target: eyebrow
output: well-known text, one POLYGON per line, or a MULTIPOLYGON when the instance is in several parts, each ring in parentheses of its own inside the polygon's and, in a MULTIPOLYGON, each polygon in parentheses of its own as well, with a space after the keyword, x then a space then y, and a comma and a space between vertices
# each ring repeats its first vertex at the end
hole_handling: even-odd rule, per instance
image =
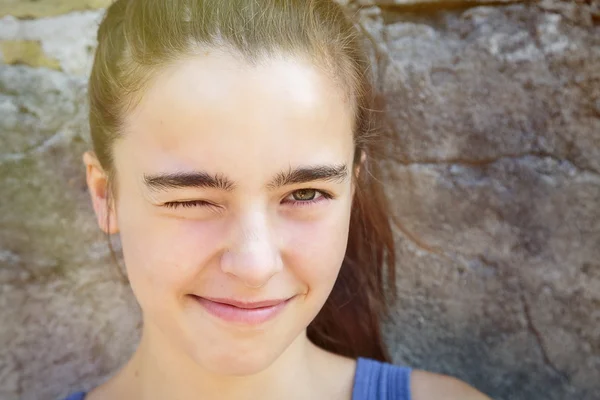
MULTIPOLYGON (((229 192, 235 190, 236 185, 232 180, 221 174, 215 174, 215 175, 200 171, 193 172, 181 172, 150 175, 144 174, 144 183, 149 190, 156 192, 176 189, 195 188, 200 189, 209 188, 227 191, 229 192)), ((348 168, 344 165, 319 165, 317 166, 300 167, 279 173, 266 185, 267 189, 272 190, 290 185, 305 183, 316 181, 334 181, 340 183, 346 179, 348 175, 348 168)))
POLYGON ((340 183, 346 179, 348 172, 346 165, 335 165, 331 166, 325 165, 320 166, 306 167, 301 167, 294 169, 291 168, 287 171, 277 174, 271 182, 267 184, 267 188, 271 190, 285 186, 290 185, 305 183, 316 181, 334 181, 340 183))
POLYGON ((144 174, 144 182, 147 188, 153 191, 166 191, 172 189, 197 188, 213 188, 228 191, 232 191, 235 187, 234 183, 227 178, 221 175, 212 175, 205 172, 177 172, 175 173, 167 173, 152 175, 144 174))

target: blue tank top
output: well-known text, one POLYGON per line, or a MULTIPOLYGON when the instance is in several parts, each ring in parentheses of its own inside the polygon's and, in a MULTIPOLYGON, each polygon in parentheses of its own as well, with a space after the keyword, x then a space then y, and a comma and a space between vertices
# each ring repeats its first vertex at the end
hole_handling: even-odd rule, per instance
MULTIPOLYGON (((406 367, 397 366, 365 358, 358 358, 357 365, 352 394, 352 400, 411 400, 410 385, 410 379, 411 369, 406 367)), ((85 394, 83 391, 69 396, 66 400, 84 400, 85 394)))
POLYGON ((411 368, 399 366, 365 358, 358 358, 356 371, 353 389, 352 400, 411 400, 411 395, 410 382, 411 368))

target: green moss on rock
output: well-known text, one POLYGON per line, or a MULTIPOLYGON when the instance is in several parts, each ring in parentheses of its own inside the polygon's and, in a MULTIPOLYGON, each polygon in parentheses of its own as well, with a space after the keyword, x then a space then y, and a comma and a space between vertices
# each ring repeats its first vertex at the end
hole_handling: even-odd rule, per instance
POLYGON ((42 1, 30 0, 3 0, 0 4, 0 18, 9 15, 19 18, 36 18, 54 16, 64 14, 69 12, 103 8, 109 7, 113 0, 46 0, 42 1))
POLYGON ((47 56, 42 48, 40 41, 26 40, 8 40, 6 41, 0 41, 0 50, 2 53, 4 59, 4 63, 9 64, 15 64, 26 65, 34 67, 44 67, 57 70, 61 69, 60 63, 57 60, 47 56))

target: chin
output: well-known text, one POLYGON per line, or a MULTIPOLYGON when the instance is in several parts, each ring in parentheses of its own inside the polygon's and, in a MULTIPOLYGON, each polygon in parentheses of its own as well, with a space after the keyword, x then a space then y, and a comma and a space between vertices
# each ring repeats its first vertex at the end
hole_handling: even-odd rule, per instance
POLYGON ((270 351, 259 350, 257 349, 250 353, 235 352, 230 350, 221 354, 214 354, 209 357, 202 357, 198 363, 214 374, 229 376, 247 376, 257 374, 270 367, 275 361, 278 355, 270 351))

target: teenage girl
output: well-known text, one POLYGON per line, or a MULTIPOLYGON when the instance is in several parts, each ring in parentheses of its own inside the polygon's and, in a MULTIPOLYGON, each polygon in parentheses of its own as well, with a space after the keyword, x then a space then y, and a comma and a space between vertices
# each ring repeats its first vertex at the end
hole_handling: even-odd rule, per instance
POLYGON ((110 6, 98 30, 98 44, 89 86, 90 122, 94 151, 84 155, 88 184, 100 228, 108 234, 120 234, 128 279, 142 311, 144 323, 139 347, 124 367, 105 383, 87 393, 75 393, 69 399, 104 400, 330 400, 483 400, 488 398, 458 379, 390 364, 379 323, 393 297, 395 259, 390 219, 379 175, 380 158, 368 61, 361 46, 362 38, 341 7, 331 0, 119 0, 110 6))

